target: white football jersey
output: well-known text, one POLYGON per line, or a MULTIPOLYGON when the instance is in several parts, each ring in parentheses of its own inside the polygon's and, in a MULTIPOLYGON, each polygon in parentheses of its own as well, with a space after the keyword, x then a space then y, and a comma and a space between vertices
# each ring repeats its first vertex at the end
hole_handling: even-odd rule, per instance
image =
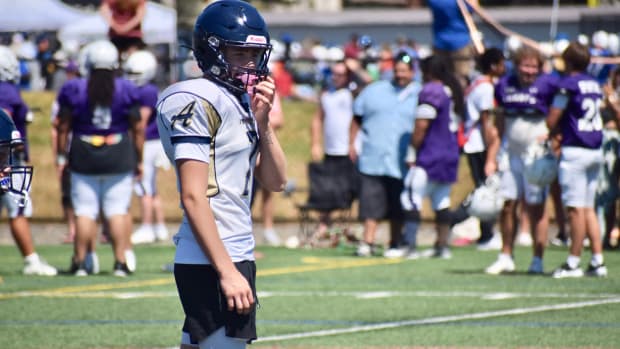
MULTIPOLYGON (((258 135, 256 122, 249 108, 249 96, 244 95, 244 104, 226 89, 204 78, 200 78, 176 83, 162 92, 157 103, 157 120, 160 137, 167 156, 172 163, 180 159, 191 159, 209 163, 207 195, 214 215, 219 235, 233 261, 253 260, 254 238, 252 232, 252 225, 250 205, 253 174, 258 151, 258 135)), ((185 214, 175 240, 177 251, 174 262, 186 264, 209 264, 208 260, 195 239, 185 214)))

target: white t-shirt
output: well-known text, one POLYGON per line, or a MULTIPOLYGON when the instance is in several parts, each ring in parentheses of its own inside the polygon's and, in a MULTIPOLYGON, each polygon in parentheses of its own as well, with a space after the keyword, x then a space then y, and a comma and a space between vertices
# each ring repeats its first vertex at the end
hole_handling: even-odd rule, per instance
POLYGON ((466 122, 465 133, 470 132, 469 137, 463 148, 465 153, 475 153, 485 151, 485 146, 481 132, 480 117, 481 112, 486 110, 489 111, 495 107, 494 96, 494 87, 492 82, 487 76, 481 76, 474 80, 471 85, 466 95, 466 109, 468 118, 466 122))
MULTIPOLYGON (((172 163, 180 159, 191 159, 209 163, 208 188, 206 194, 209 198, 219 235, 233 262, 253 259, 254 240, 250 207, 253 173, 258 151, 258 129, 253 115, 244 108, 236 97, 224 88, 204 78, 178 82, 162 92, 157 103, 157 116, 158 128, 166 155, 172 163)), ((191 264, 210 264, 209 260, 196 241, 186 215, 174 239, 177 247, 174 263, 191 264)))
POLYGON ((350 90, 344 88, 333 91, 327 91, 322 94, 320 100, 324 115, 323 126, 324 151, 326 155, 337 156, 344 156, 349 154, 349 132, 350 126, 353 116, 353 96, 350 90))

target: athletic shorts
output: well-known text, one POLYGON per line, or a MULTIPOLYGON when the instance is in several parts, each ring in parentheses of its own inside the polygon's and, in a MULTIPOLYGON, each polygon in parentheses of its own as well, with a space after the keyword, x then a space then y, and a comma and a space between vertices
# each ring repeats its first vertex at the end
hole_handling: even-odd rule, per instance
POLYGON ((84 216, 92 219, 96 219, 101 209, 105 217, 127 214, 131 205, 133 173, 102 175, 87 175, 74 172, 71 172, 71 197, 76 216, 84 216))
POLYGON ((33 210, 32 205, 29 194, 26 195, 26 202, 24 206, 20 206, 20 201, 23 199, 20 195, 8 192, 0 195, 0 215, 5 207, 9 216, 10 220, 19 216, 24 216, 28 218, 32 217, 33 210))
POLYGON ((184 264, 174 264, 174 274, 178 292, 184 310, 185 316, 183 331, 189 333, 192 343, 198 343, 209 336, 221 327, 225 327, 226 336, 245 340, 248 344, 257 338, 256 327, 256 308, 258 301, 255 282, 256 268, 254 261, 242 261, 234 264, 241 274, 247 279, 253 292, 256 306, 248 315, 241 315, 234 311, 229 311, 227 307, 227 301, 220 287, 220 281, 214 268, 210 265, 184 264))
POLYGON ((360 182, 359 213, 360 220, 369 219, 374 219, 378 220, 382 219, 403 220, 403 212, 400 202, 400 196, 403 189, 403 182, 401 179, 385 176, 374 176, 362 174, 360 182))
POLYGON ((559 165, 559 182, 561 186, 561 194, 563 204, 568 207, 593 208, 594 206, 597 187, 597 182, 603 161, 603 152, 599 149, 591 149, 567 146, 562 148, 561 157, 559 165))

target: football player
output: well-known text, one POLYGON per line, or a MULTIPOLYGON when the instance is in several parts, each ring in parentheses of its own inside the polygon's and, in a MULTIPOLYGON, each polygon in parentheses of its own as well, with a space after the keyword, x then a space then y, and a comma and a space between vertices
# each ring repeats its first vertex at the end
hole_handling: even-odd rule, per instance
POLYGON ((256 337, 255 314, 257 301, 255 283, 254 240, 250 205, 254 173, 262 187, 274 191, 282 191, 286 183, 285 156, 270 124, 269 113, 272 106, 275 90, 273 79, 268 76, 267 62, 271 49, 269 32, 263 18, 255 8, 247 2, 235 0, 222 0, 209 4, 196 19, 193 34, 193 48, 196 59, 203 73, 202 77, 173 84, 161 93, 157 106, 157 119, 159 132, 166 154, 175 166, 184 218, 174 239, 176 246, 174 273, 178 291, 185 315, 181 348, 243 348, 256 337))

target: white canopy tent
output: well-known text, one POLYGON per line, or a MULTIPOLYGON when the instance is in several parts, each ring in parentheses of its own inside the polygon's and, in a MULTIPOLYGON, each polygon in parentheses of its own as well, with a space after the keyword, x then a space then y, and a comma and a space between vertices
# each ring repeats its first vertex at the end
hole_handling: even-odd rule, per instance
POLYGON ((67 24, 81 19, 91 14, 78 10, 64 4, 60 1, 56 0, 0 0, 0 31, 5 32, 24 31, 28 32, 47 31, 55 31, 67 24))
MULTIPOLYGON (((176 42, 177 29, 176 31, 177 19, 176 10, 168 7, 151 2, 147 2, 147 7, 145 17, 142 24, 142 28, 144 35, 144 40, 146 44, 161 44, 163 43, 172 44, 176 42)), ((58 33, 58 38, 62 41, 73 40, 83 43, 98 39, 107 38, 108 26, 99 13, 91 13, 75 21, 65 23, 60 29, 58 33)))

